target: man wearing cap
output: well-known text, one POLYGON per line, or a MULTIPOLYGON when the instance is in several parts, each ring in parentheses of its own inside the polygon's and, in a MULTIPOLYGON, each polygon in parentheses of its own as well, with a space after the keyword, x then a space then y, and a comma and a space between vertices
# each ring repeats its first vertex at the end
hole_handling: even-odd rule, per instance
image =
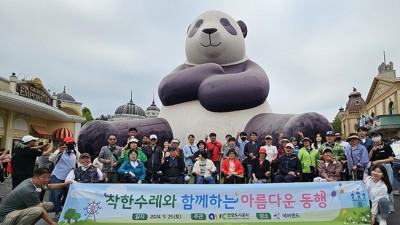
POLYGON ((372 139, 368 137, 368 128, 363 126, 359 127, 358 127, 357 131, 359 136, 360 142, 368 151, 368 152, 372 149, 373 145, 373 143, 372 139))
POLYGON ((161 174, 159 171, 158 174, 162 176, 161 182, 163 183, 178 184, 183 184, 185 180, 183 179, 186 177, 185 168, 185 164, 183 158, 182 158, 177 155, 177 151, 176 146, 172 146, 169 150, 170 155, 166 157, 163 163, 160 168, 161 174))
POLYGON ((330 147, 333 151, 333 158, 340 161, 345 161, 346 159, 346 155, 341 145, 335 142, 335 133, 332 131, 327 131, 326 134, 326 142, 321 145, 318 151, 319 155, 319 159, 321 160, 323 159, 322 154, 323 150, 327 147, 330 147))
POLYGON ((332 155, 333 151, 330 147, 326 147, 328 148, 325 148, 322 154, 324 159, 320 161, 318 165, 318 177, 314 178, 314 182, 331 182, 340 181, 341 179, 342 164, 339 161, 333 160, 332 155))
POLYGON ((74 169, 69 172, 65 180, 68 181, 83 183, 97 183, 102 181, 105 176, 103 177, 103 174, 100 169, 96 167, 91 164, 91 158, 90 154, 86 153, 82 153, 79 158, 79 167, 74 169))
POLYGON ((301 148, 298 153, 298 157, 302 165, 302 181, 305 182, 313 182, 315 176, 316 177, 317 175, 317 171, 318 159, 319 155, 317 150, 313 149, 311 146, 311 139, 307 137, 304 137, 301 142, 303 143, 304 147, 301 148))
POLYGON ((116 135, 112 134, 111 133, 108 137, 108 145, 102 147, 99 154, 98 159, 103 165, 102 172, 107 174, 107 176, 106 181, 110 183, 116 183, 119 181, 119 177, 117 172, 120 165, 117 158, 121 156, 121 147, 116 144, 117 143, 117 139, 116 135))
POLYGON ((275 177, 274 182, 277 183, 282 183, 282 182, 286 183, 295 182, 298 177, 299 177, 302 170, 301 162, 300 161, 297 156, 293 153, 294 151, 294 147, 292 143, 288 143, 285 147, 285 154, 283 155, 279 158, 279 172, 275 177))
POLYGON ((11 160, 13 173, 12 174, 12 189, 14 189, 23 181, 28 178, 32 178, 32 172, 34 171, 36 159, 39 156, 46 156, 51 154, 52 148, 49 148, 45 153, 42 149, 48 145, 48 144, 43 145, 39 146, 35 146, 38 138, 34 137, 30 135, 27 135, 22 138, 22 142, 17 144, 14 151, 13 150, 13 155, 11 160))
POLYGON ((180 158, 184 158, 184 154, 183 149, 181 149, 179 148, 180 142, 180 140, 176 138, 175 138, 171 140, 171 146, 175 147, 173 148, 176 149, 177 153, 177 156, 182 157, 180 158))
POLYGON ((352 151, 346 152, 348 169, 349 172, 348 179, 359 180, 363 180, 364 175, 367 171, 367 166, 369 162, 369 158, 367 149, 360 143, 360 139, 357 133, 350 133, 348 139, 350 140, 351 150, 352 151))
MULTIPOLYGON (((75 150, 76 145, 75 141, 73 137, 66 137, 63 142, 55 152, 50 155, 49 160, 54 163, 54 168, 51 174, 51 184, 64 183, 69 172, 75 168, 78 159, 81 154, 75 150)), ((59 189, 51 190, 49 193, 49 199, 54 205, 53 211, 55 212, 55 219, 58 219, 61 213, 62 197, 67 195, 67 188, 61 188, 59 189)))
POLYGON ((132 149, 137 151, 138 155, 137 157, 139 161, 141 161, 144 165, 147 161, 147 157, 143 151, 139 148, 138 147, 138 141, 135 137, 131 137, 128 141, 127 145, 121 148, 121 154, 118 158, 118 162, 121 164, 126 161, 129 161, 129 153, 132 149))
POLYGON ((198 149, 194 142, 195 140, 195 136, 192 134, 191 133, 188 137, 189 144, 188 142, 188 144, 184 146, 183 151, 185 164, 187 168, 188 174, 191 174, 192 172, 193 167, 196 160, 195 159, 195 154, 198 150, 198 149))
POLYGON ((283 155, 285 154, 285 148, 286 144, 290 143, 290 142, 287 138, 283 137, 282 137, 279 142, 280 146, 280 148, 278 150, 278 157, 277 157, 278 159, 283 155))
POLYGON ((146 169, 146 179, 147 179, 149 183, 158 182, 158 178, 157 171, 159 171, 161 165, 161 161, 163 157, 163 153, 161 147, 157 146, 157 137, 155 134, 151 134, 153 135, 150 135, 150 144, 146 146, 143 150, 143 151, 146 155, 147 159, 147 161, 145 165, 146 169))
POLYGON ((225 178, 224 184, 233 184, 244 183, 244 169, 242 164, 237 158, 237 154, 235 150, 236 149, 229 149, 227 155, 228 153, 228 158, 222 161, 221 171, 225 178))

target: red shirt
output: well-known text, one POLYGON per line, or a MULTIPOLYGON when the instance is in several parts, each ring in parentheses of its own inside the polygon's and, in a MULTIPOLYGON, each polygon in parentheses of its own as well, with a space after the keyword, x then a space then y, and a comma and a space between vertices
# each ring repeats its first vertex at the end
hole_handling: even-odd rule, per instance
POLYGON ((220 142, 216 141, 215 143, 209 142, 206 143, 206 149, 212 153, 211 161, 216 162, 220 160, 221 155, 220 153, 222 145, 220 142))

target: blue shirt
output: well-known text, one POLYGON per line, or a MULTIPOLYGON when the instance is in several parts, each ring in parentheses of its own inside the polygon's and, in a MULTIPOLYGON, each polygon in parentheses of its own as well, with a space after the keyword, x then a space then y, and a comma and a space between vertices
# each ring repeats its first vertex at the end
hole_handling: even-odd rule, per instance
POLYGON ((241 162, 245 156, 244 151, 245 146, 249 141, 247 140, 243 141, 239 138, 236 139, 236 144, 239 148, 239 151, 238 158, 241 162))
POLYGON ((66 151, 64 151, 61 155, 59 160, 58 161, 55 165, 52 175, 54 175, 60 180, 65 180, 68 174, 71 170, 75 168, 76 164, 76 157, 75 153, 69 153, 66 151))
POLYGON ((186 166, 192 166, 193 164, 193 163, 190 157, 188 157, 198 151, 198 147, 194 144, 192 145, 188 144, 184 146, 183 151, 184 157, 184 161, 186 166))

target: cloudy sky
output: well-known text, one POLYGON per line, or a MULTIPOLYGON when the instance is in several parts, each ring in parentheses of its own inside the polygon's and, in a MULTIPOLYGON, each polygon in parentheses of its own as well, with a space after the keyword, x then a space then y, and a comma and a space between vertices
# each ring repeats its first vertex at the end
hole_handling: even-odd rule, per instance
POLYGON ((113 113, 117 107, 128 102, 133 90, 133 102, 145 109, 151 104, 153 91, 157 105, 161 107, 157 92, 159 81, 185 60, 184 45, 187 27, 199 14, 212 9, 224 11, 237 20, 242 20, 247 24, 248 32, 246 39, 247 55, 267 71, 271 87, 268 100, 275 113, 289 113, 318 112, 332 120, 341 106, 345 107, 350 92, 356 87, 365 99, 373 79, 377 74, 379 64, 383 62, 383 51, 386 51, 386 62, 393 61, 395 70, 400 68, 400 0, 384 1, 367 0, 353 1, 327 0, 321 1, 288 1, 284 0, 236 1, 201 1, 181 0, 167 1, 145 0, 101 0, 81 1, 51 0, 23 1, 0 0, 0 76, 8 78, 13 71, 21 78, 39 77, 51 92, 62 92, 64 85, 69 94, 91 110, 94 117, 113 113))

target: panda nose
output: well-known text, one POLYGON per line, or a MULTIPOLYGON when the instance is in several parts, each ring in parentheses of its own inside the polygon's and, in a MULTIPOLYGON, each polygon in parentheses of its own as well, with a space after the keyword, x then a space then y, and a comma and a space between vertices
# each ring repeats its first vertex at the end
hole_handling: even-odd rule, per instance
POLYGON ((215 28, 210 28, 208 29, 203 29, 202 32, 203 32, 210 35, 211 34, 216 32, 218 30, 215 28))

